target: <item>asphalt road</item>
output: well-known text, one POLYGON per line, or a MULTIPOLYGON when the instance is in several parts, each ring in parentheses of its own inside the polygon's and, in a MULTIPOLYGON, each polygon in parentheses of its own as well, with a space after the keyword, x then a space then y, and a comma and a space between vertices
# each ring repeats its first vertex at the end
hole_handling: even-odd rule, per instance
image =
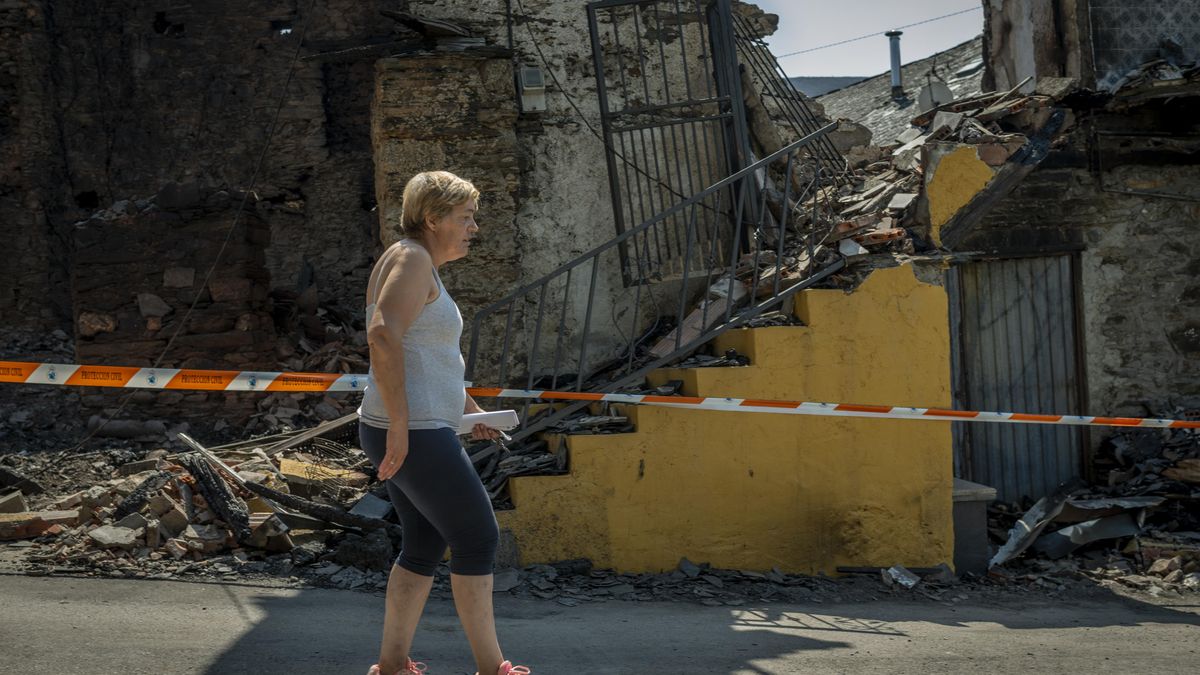
MULTIPOLYGON (((511 659, 531 666, 535 675, 577 674, 824 673, 1193 673, 1200 667, 1200 603, 1158 606, 1115 597, 1101 601, 952 607, 930 602, 879 601, 853 604, 803 606, 774 604, 713 608, 691 604, 611 602, 571 607, 499 596, 497 610, 502 644, 511 659)), ((290 589, 175 582, 15 576, 0 576, 0 672, 75 674, 363 674, 374 660, 383 610, 382 597, 347 591, 290 589)), ((432 600, 417 638, 416 655, 427 662, 433 675, 474 672, 467 646, 449 600, 432 600)))

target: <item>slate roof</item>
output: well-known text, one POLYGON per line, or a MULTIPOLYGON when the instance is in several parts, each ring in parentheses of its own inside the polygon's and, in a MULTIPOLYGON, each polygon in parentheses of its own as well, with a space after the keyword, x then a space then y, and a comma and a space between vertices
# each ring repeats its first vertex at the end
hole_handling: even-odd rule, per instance
POLYGON ((792 85, 808 97, 816 97, 848 86, 866 80, 867 76, 798 76, 788 78, 792 85))
POLYGON ((930 68, 936 64, 936 73, 948 86, 957 99, 982 93, 981 84, 983 69, 982 35, 932 56, 902 66, 902 81, 908 99, 897 102, 892 99, 890 71, 816 98, 824 108, 826 116, 832 119, 845 118, 867 126, 873 133, 873 144, 888 145, 894 142, 895 137, 910 125, 910 120, 921 112, 917 101, 918 93, 926 81, 930 68))

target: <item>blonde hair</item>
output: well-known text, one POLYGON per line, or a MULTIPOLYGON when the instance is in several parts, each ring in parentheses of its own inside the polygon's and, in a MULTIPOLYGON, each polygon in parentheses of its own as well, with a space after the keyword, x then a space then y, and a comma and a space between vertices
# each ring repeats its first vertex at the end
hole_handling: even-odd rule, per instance
POLYGON ((455 207, 472 200, 479 201, 480 191, 470 182, 446 171, 430 171, 419 173, 409 180, 404 189, 402 197, 401 230, 403 235, 409 237, 421 237, 427 230, 426 222, 428 218, 437 219, 445 216, 455 207))

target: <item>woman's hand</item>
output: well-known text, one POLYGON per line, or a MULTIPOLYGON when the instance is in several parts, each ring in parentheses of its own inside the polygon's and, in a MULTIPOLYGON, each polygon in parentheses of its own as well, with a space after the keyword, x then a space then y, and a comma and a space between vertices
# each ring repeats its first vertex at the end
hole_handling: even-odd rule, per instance
POLYGON ((501 436, 501 432, 499 430, 492 428, 481 423, 473 426, 471 437, 475 441, 491 440, 495 440, 501 436))
POLYGON ((388 429, 385 455, 378 470, 378 476, 380 480, 389 480, 399 469, 405 460, 409 450, 408 443, 409 439, 407 430, 398 428, 394 425, 388 429))
MULTIPOLYGON (((476 424, 472 429, 471 438, 476 441, 495 440, 501 437, 502 433, 498 430, 488 427, 483 424, 476 424)), ((477 403, 469 393, 466 393, 465 398, 464 414, 475 414, 485 412, 477 403)))

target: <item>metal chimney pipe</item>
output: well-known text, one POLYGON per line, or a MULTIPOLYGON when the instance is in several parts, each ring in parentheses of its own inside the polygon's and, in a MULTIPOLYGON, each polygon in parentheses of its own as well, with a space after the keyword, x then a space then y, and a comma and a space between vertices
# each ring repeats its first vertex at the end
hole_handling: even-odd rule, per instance
POLYGON ((903 86, 901 70, 900 43, 900 38, 902 31, 895 30, 885 33, 890 42, 891 72, 891 86, 893 99, 899 100, 905 97, 903 86))

